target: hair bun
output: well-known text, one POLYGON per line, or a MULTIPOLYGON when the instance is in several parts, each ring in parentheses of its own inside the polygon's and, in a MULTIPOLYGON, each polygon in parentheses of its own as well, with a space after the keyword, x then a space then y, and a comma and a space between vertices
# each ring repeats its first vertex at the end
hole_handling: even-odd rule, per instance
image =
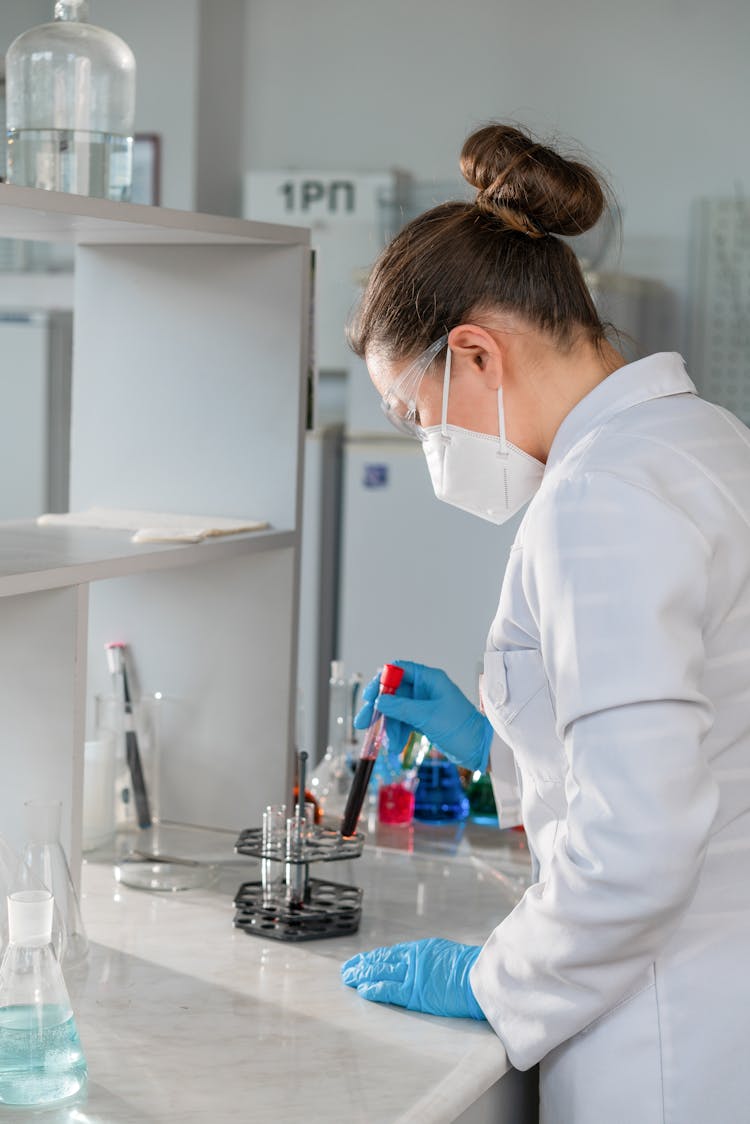
POLYGON ((577 235, 593 227, 605 208, 605 194, 597 174, 585 164, 565 159, 554 150, 537 142, 516 128, 500 124, 492 124, 478 130, 469 136, 463 146, 460 163, 463 176, 477 191, 476 205, 483 211, 499 218, 510 228, 533 237, 541 237, 546 234, 577 235))

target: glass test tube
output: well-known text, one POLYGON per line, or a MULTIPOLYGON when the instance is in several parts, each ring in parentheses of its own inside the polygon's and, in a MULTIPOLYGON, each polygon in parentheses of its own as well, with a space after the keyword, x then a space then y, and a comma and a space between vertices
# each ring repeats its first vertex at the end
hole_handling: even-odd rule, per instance
POLYGON ((278 853, 278 859, 263 857, 261 861, 261 880, 264 900, 269 900, 282 891, 284 869, 283 860, 285 852, 286 834, 286 804, 268 805, 263 814, 262 849, 264 853, 278 853))
POLYGON ((302 856, 307 839, 314 823, 314 805, 307 803, 305 807, 305 816, 301 818, 297 816, 290 818, 286 821, 286 898, 287 904, 301 906, 304 902, 308 865, 300 860, 302 856))
POLYGON ((342 836, 349 837, 355 834, 370 779, 379 751, 385 739, 385 719, 378 709, 378 701, 381 695, 395 693, 403 678, 403 669, 395 665, 386 664, 381 672, 379 693, 374 705, 372 722, 366 733, 353 779, 340 829, 342 836))

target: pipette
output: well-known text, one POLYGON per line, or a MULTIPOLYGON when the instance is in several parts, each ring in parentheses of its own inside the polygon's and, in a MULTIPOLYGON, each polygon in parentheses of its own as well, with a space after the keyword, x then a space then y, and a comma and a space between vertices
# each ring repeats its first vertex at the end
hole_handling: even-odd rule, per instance
POLYGON ((373 708, 373 718, 364 740, 351 787, 341 825, 341 835, 345 837, 354 835, 377 756, 385 738, 385 719, 378 709, 378 702, 382 694, 394 694, 401 682, 404 674, 403 668, 390 664, 385 664, 381 673, 379 693, 373 708))
MULTIPOLYGON (((306 829, 305 808, 305 786, 308 755, 307 751, 301 750, 298 755, 298 796, 293 817, 287 824, 287 859, 299 859, 302 854, 304 842, 303 835, 306 829)), ((290 904, 303 905, 306 876, 306 869, 301 863, 287 861, 286 868, 287 900, 290 904)))

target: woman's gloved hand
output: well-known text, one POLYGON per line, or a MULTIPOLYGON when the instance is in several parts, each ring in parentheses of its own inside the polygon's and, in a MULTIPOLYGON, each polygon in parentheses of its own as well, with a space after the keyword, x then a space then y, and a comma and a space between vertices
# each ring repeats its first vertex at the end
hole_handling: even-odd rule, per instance
MULTIPOLYGON (((493 734, 491 724, 442 670, 411 662, 392 661, 404 669, 403 680, 395 695, 382 695, 378 708, 385 715, 389 755, 399 755, 413 729, 424 735, 452 762, 473 771, 486 771, 493 734)), ((365 729, 372 723, 373 705, 379 691, 379 674, 365 686, 362 696, 363 705, 353 721, 356 729, 365 729)))
POLYGON ((342 979, 346 985, 357 989, 359 995, 371 1001, 394 1004, 412 1010, 440 1016, 463 1017, 483 1020, 485 1016, 475 998, 469 982, 469 972, 481 950, 480 946, 470 946, 439 938, 430 938, 380 948, 354 956, 342 966, 342 979))

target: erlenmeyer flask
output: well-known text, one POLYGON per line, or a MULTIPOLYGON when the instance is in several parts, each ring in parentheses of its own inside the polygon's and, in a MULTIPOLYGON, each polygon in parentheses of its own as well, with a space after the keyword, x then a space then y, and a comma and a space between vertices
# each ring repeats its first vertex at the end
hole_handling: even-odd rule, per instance
POLYGON ((87 1069, 62 972, 51 945, 53 902, 48 891, 20 891, 7 898, 10 942, 0 965, 0 1105, 45 1105, 75 1097, 83 1090, 87 1080, 87 1069))
POLYGON ((62 928, 62 941, 61 962, 64 967, 76 965, 84 960, 88 952, 88 942, 76 893, 73 885, 69 867, 60 840, 61 802, 29 801, 25 803, 27 839, 22 858, 34 877, 53 895, 62 928))
MULTIPOLYGON (((28 867, 1 835, 0 837, 0 959, 8 942, 8 915, 5 903, 10 894, 18 891, 35 890, 44 891, 46 888, 41 880, 34 876, 28 867)), ((56 955, 60 957, 62 950, 62 925, 59 913, 55 905, 53 916, 53 936, 52 941, 56 955)))

